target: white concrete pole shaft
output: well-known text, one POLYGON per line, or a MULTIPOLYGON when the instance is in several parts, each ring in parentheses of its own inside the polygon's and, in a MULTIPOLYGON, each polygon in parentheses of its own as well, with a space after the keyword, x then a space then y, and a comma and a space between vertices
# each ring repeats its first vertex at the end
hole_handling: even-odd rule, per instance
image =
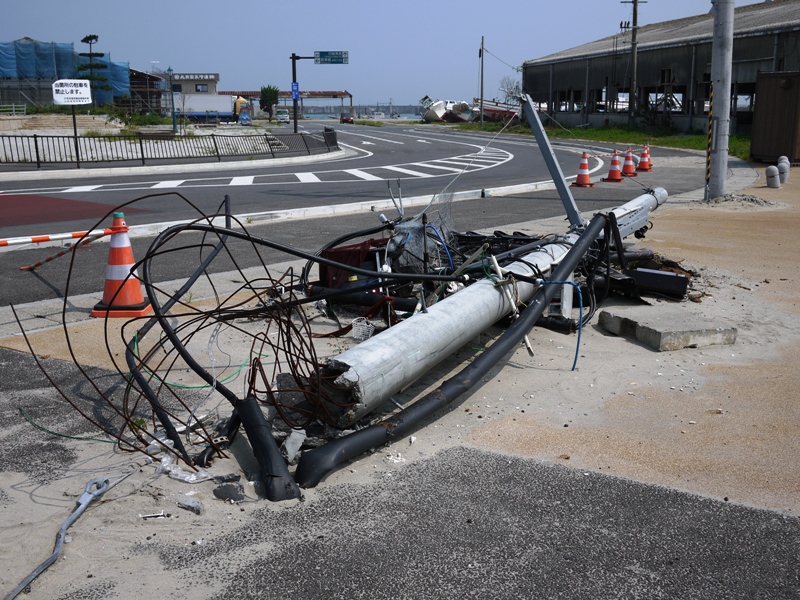
MULTIPOLYGON (((501 319, 512 312, 513 307, 502 287, 496 287, 491 279, 484 279, 427 308, 427 313, 419 313, 393 327, 330 359, 327 366, 343 373, 336 379, 336 385, 350 389, 351 400, 358 402, 339 419, 339 427, 345 427, 370 412, 501 319)), ((552 244, 525 256, 525 261, 534 264, 546 275, 552 264, 558 263, 569 250, 570 244, 552 244)), ((537 292, 534 285, 517 281, 516 292, 521 302, 526 302, 537 292)), ((521 261, 509 265, 506 270, 529 276, 533 275, 531 268, 521 261)), ((579 236, 570 234, 566 238, 571 244, 579 236)))
MULTIPOLYGON (((514 308, 506 291, 487 277, 427 308, 427 313, 419 313, 395 326, 328 360, 328 367, 341 373, 335 380, 336 388, 349 390, 349 401, 357 403, 339 418, 337 425, 343 429, 370 412, 504 317, 510 314, 514 308)), ((648 216, 668 199, 665 188, 657 188, 651 193, 643 194, 613 210, 623 238, 647 226, 648 216)), ((566 243, 552 244, 526 255, 523 262, 512 263, 504 270, 532 277, 532 269, 527 265, 534 264, 547 278, 552 265, 559 264, 579 235, 568 234, 563 237, 566 243)), ((521 302, 528 302, 537 290, 536 286, 518 280, 516 284, 516 294, 521 302)))
POLYGON ((712 146, 710 156, 709 198, 715 198, 724 195, 727 172, 730 124, 730 112, 733 44, 734 12, 735 5, 734 0, 712 0, 714 11, 711 76, 713 91, 712 146))

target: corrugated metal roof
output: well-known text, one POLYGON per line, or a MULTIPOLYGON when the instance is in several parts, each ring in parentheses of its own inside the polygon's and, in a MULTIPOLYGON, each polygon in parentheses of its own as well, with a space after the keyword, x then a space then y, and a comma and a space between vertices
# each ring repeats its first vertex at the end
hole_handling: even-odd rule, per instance
MULTIPOLYGON (((734 38, 800 28, 800 0, 775 0, 735 8, 734 27, 734 38)), ((711 42, 713 34, 713 14, 704 14, 696 16, 647 25, 639 26, 637 38, 639 51, 653 50, 658 48, 702 42, 711 42)), ((526 61, 523 66, 552 63, 612 53, 613 38, 618 36, 617 47, 630 43, 631 32, 615 36, 611 36, 537 59, 526 61)))

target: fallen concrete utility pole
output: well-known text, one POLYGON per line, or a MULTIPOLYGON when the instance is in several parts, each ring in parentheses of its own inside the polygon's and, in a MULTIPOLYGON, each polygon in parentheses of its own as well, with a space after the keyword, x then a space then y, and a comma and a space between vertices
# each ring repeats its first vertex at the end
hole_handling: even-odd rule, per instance
MULTIPOLYGON (((538 291, 539 286, 520 280, 499 284, 487 277, 427 308, 427 313, 420 313, 330 359, 322 374, 321 380, 335 380, 326 393, 334 402, 328 408, 331 414, 338 414, 338 427, 345 428, 372 411, 470 341, 516 309, 504 288, 513 285, 517 302, 526 303, 538 291)), ((568 232, 558 240, 529 253, 505 268, 506 272, 529 278, 536 277, 538 273, 547 277, 553 266, 559 264, 578 238, 578 234, 568 232)), ((661 187, 651 193, 642 195, 612 211, 623 237, 645 228, 650 213, 666 200, 667 192, 661 187)))
MULTIPOLYGON (((342 410, 337 425, 346 428, 363 416, 369 413, 446 358, 515 309, 503 287, 514 285, 519 302, 527 303, 539 287, 523 281, 496 283, 494 279, 485 278, 431 306, 410 318, 332 358, 321 374, 323 381, 336 377, 327 392, 334 401, 329 411, 342 410)), ((536 276, 536 272, 528 265, 535 265, 540 273, 548 275, 552 265, 560 262, 578 236, 574 234, 564 235, 562 242, 553 243, 522 257, 523 262, 515 262, 504 269, 510 273, 516 273, 529 278, 536 276)))
MULTIPOLYGON (((518 346, 558 292, 558 286, 546 285, 539 288, 528 307, 498 340, 457 375, 447 381, 438 389, 428 394, 391 418, 338 439, 329 442, 324 446, 307 451, 302 455, 295 474, 295 480, 300 487, 315 487, 330 471, 340 464, 409 431, 424 419, 457 399, 479 382, 500 359, 518 346)), ((581 235, 576 238, 570 250, 563 256, 559 265, 553 271, 549 281, 563 281, 569 278, 608 222, 607 216, 598 214, 592 220, 581 235)), ((498 294, 499 299, 503 299, 503 294, 498 294)))

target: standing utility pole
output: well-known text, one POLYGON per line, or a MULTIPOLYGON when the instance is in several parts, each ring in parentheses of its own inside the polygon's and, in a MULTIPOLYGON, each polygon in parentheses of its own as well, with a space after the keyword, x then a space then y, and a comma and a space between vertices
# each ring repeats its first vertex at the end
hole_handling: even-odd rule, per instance
POLYGON ((482 129, 484 121, 484 103, 483 105, 484 97, 484 36, 482 36, 481 41, 481 48, 479 53, 480 61, 480 125, 482 129))
POLYGON ((632 62, 632 76, 629 94, 629 122, 632 122, 635 116, 637 101, 637 62, 638 58, 637 54, 638 38, 638 6, 640 2, 644 3, 648 0, 621 0, 621 3, 629 3, 633 5, 631 48, 632 62))
POLYGON ((711 72, 711 90, 712 103, 710 107, 707 182, 708 187, 707 200, 724 195, 728 161, 728 144, 729 140, 734 18, 735 0, 712 0, 714 15, 711 72))

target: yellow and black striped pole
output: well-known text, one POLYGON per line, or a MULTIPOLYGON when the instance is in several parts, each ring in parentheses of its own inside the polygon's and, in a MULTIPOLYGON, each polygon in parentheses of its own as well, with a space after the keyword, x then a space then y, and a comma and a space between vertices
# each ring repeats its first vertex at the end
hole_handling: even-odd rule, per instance
POLYGON ((710 83, 709 100, 708 124, 706 168, 705 189, 705 201, 708 202, 710 200, 709 195, 711 172, 711 157, 713 141, 713 100, 714 94, 713 81, 710 83))

